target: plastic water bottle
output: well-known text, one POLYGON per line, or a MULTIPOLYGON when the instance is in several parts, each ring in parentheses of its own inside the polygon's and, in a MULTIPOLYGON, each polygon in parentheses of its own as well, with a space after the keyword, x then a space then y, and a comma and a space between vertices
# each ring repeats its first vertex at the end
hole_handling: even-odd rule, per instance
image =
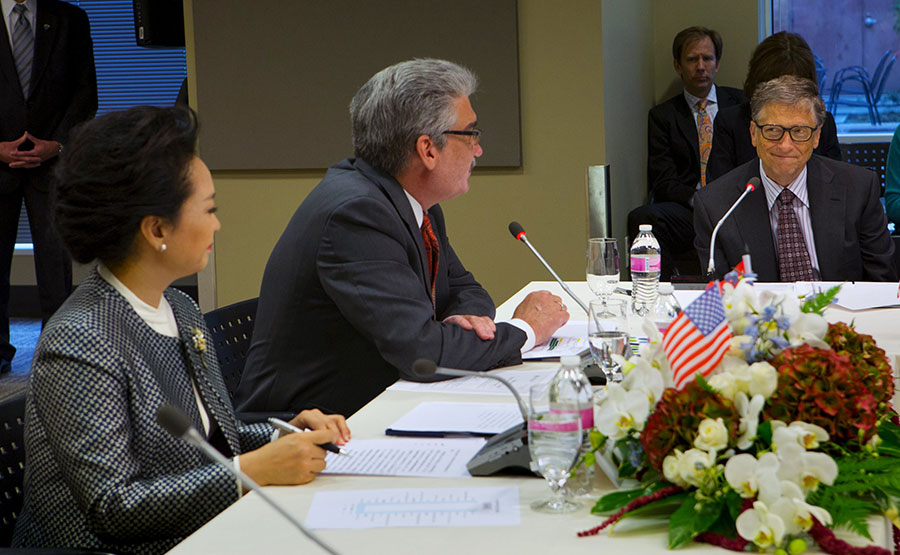
POLYGON ((653 320, 660 333, 664 333, 681 311, 682 309, 674 294, 674 286, 670 283, 661 283, 659 286, 659 296, 653 312, 653 320))
POLYGON ((661 261, 659 244, 652 232, 652 225, 643 223, 639 228, 639 234, 633 241, 630 251, 630 258, 632 285, 632 310, 640 316, 645 316, 651 313, 657 299, 661 261))
MULTIPOLYGON (((556 399, 561 406, 568 406, 580 412, 583 441, 581 456, 590 451, 591 447, 589 435, 589 431, 593 426, 593 393, 589 380, 581 366, 581 359, 577 356, 564 356, 560 358, 561 367, 552 380, 550 386, 551 403, 555 396, 562 392, 574 392, 576 399, 556 399)), ((590 493, 593 488, 593 479, 594 467, 583 464, 578 464, 575 470, 575 475, 571 477, 568 483, 572 492, 576 495, 582 495, 590 493)))

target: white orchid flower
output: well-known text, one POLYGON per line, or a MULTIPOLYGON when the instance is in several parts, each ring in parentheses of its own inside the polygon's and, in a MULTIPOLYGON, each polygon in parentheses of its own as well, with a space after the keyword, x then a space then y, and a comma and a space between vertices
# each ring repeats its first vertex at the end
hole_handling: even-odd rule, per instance
POLYGON ((598 400, 598 404, 595 409, 595 425, 600 432, 609 438, 615 440, 622 439, 633 429, 641 430, 650 412, 651 406, 645 393, 639 390, 630 392, 618 383, 608 384, 605 397, 601 395, 598 400))
POLYGON ((796 535, 809 530, 813 524, 813 518, 825 525, 832 524, 831 514, 823 508, 806 503, 804 499, 805 495, 797 485, 788 481, 782 481, 782 496, 769 505, 770 512, 778 515, 785 524, 786 533, 790 535, 796 535))
MULTIPOLYGON (((729 458, 725 465, 724 476, 728 484, 743 498, 755 498, 762 487, 765 492, 768 483, 777 482, 776 474, 780 464, 776 456, 772 452, 764 453, 759 459, 748 453, 735 455, 729 458)), ((768 497, 776 498, 781 495, 779 490, 768 497)))
POLYGON ((818 314, 810 313, 801 313, 794 319, 792 319, 790 328, 786 332, 792 347, 806 343, 818 348, 831 349, 829 345, 825 343, 824 338, 827 332, 827 322, 824 317, 818 314))
POLYGON ((746 540, 751 541, 760 548, 765 549, 773 545, 778 545, 782 542, 785 532, 785 525, 781 517, 769 511, 767 506, 759 501, 755 501, 752 508, 740 514, 735 522, 736 528, 739 535, 746 540))
POLYGON ((787 443, 778 449, 778 458, 784 463, 779 468, 778 475, 780 479, 792 481, 806 491, 813 491, 817 489, 820 483, 832 485, 838 474, 838 468, 836 462, 829 455, 819 452, 806 452, 796 443, 787 443))
POLYGON ((729 434, 722 417, 714 419, 706 418, 699 424, 697 434, 694 440, 693 444, 697 449, 705 451, 715 450, 720 451, 726 448, 728 444, 729 434))
POLYGON ((687 451, 678 460, 678 466, 677 471, 682 481, 694 487, 700 487, 708 470, 715 467, 716 451, 704 451, 694 448, 687 451))
POLYGON ((777 387, 778 377, 777 370, 767 362, 757 362, 749 366, 748 372, 749 376, 749 388, 748 392, 750 396, 761 395, 767 399, 773 394, 777 387))
POLYGON ((647 395, 650 406, 655 406, 656 402, 661 398, 665 388, 664 376, 660 371, 645 360, 641 358, 634 358, 634 363, 630 371, 626 375, 621 385, 630 391, 634 391, 638 390, 642 391, 647 395))
POLYGON ((720 372, 713 375, 707 380, 709 385, 716 390, 725 398, 733 401, 737 392, 737 385, 733 374, 729 372, 720 372))
POLYGON ((759 416, 766 400, 761 394, 755 394, 750 400, 744 392, 738 392, 734 400, 736 408, 740 415, 739 431, 741 434, 736 445, 740 449, 745 450, 750 448, 757 436, 759 420, 759 416))
POLYGON ((819 447, 821 443, 828 441, 829 435, 826 430, 819 426, 800 421, 795 421, 786 426, 782 421, 772 421, 773 443, 776 450, 789 443, 796 443, 801 446, 804 450, 815 449, 819 447))

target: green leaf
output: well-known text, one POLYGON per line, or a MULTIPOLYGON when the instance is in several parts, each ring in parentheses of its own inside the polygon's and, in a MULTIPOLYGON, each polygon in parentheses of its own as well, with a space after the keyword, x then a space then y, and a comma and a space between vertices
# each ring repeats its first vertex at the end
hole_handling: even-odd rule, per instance
POLYGON ((617 491, 605 495, 599 499, 591 510, 591 514, 607 514, 619 510, 635 499, 653 493, 654 489, 650 487, 631 490, 617 491))
POLYGON ((688 494, 687 492, 681 492, 652 502, 633 510, 625 514, 622 518, 631 517, 646 517, 669 516, 683 503, 688 494))
POLYGON ((725 505, 722 500, 698 504, 692 491, 680 506, 670 518, 669 523, 669 548, 674 549, 692 540, 697 534, 710 528, 719 518, 725 505))
POLYGON ((824 311, 835 299, 841 288, 841 285, 837 285, 827 290, 827 291, 808 296, 801 307, 801 311, 805 313, 815 313, 821 315, 824 311))
POLYGON ((772 441, 772 427, 771 421, 767 420, 759 424, 757 431, 757 435, 758 439, 764 443, 765 445, 770 446, 772 441))

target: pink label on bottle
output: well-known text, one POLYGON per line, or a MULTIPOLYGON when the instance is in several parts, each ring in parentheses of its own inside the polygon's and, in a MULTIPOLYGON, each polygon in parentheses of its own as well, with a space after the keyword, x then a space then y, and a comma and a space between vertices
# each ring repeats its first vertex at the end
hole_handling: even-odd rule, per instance
POLYGON ((644 272, 660 271, 661 265, 661 260, 660 255, 649 255, 631 256, 631 271, 644 272))
MULTIPOLYGON (((593 427, 593 408, 588 408, 580 411, 582 425, 582 429, 586 430, 593 427)), ((568 411, 551 409, 550 412, 553 413, 565 413, 570 411, 568 411)))
POLYGON ((536 420, 529 420, 528 427, 531 430, 562 432, 573 432, 579 429, 577 421, 561 422, 556 422, 536 420))

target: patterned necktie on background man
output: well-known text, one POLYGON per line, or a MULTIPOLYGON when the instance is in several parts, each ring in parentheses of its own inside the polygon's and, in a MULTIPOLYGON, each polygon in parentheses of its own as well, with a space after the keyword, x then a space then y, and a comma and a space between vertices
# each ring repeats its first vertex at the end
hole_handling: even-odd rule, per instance
POLYGON ((813 280, 814 276, 808 249, 797 218, 792 206, 795 195, 785 187, 776 199, 779 205, 777 239, 780 278, 781 282, 807 281, 813 280))
POLYGON ((698 110, 697 121, 699 144, 701 186, 705 187, 707 183, 706 180, 706 170, 712 142, 713 134, 713 130, 712 123, 706 108, 708 101, 702 98, 696 105, 698 110))
POLYGON ((24 97, 28 99, 32 69, 32 65, 34 46, 34 38, 30 23, 25 13, 29 9, 23 4, 16 4, 12 10, 18 15, 18 19, 13 29, 12 43, 13 45, 13 54, 17 71, 24 97))

